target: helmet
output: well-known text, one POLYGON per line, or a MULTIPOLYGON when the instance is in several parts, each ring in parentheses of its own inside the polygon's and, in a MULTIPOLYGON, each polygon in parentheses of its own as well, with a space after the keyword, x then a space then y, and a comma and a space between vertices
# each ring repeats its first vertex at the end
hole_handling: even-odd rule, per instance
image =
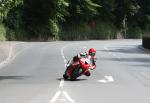
POLYGON ((94 48, 90 48, 89 51, 89 55, 94 56, 95 56, 96 52, 96 49, 94 48))
POLYGON ((96 53, 96 49, 94 48, 90 48, 89 51, 89 53, 96 53))

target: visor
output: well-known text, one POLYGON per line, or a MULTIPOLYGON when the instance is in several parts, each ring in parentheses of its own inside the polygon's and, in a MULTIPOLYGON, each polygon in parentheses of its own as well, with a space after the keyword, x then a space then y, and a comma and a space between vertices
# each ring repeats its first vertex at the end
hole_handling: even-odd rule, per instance
POLYGON ((96 53, 94 52, 89 54, 91 56, 95 56, 96 53))

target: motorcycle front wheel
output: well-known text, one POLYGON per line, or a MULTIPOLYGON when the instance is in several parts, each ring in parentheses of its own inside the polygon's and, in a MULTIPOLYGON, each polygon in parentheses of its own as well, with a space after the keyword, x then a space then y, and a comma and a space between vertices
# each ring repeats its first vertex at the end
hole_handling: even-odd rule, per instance
POLYGON ((76 68, 73 72, 70 79, 72 80, 76 80, 79 76, 81 76, 83 72, 82 68, 76 68))

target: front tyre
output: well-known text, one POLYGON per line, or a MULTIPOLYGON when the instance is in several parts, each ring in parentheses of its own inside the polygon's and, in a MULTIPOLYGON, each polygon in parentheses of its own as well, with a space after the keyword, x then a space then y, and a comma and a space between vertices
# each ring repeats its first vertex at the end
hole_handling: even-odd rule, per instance
POLYGON ((63 74, 63 78, 66 79, 68 79, 68 76, 65 74, 63 74))
POLYGON ((78 78, 74 77, 71 77, 70 80, 72 81, 74 81, 78 78))
POLYGON ((70 78, 71 81, 75 81, 78 77, 82 75, 83 71, 82 68, 78 68, 74 69, 74 70, 70 78))

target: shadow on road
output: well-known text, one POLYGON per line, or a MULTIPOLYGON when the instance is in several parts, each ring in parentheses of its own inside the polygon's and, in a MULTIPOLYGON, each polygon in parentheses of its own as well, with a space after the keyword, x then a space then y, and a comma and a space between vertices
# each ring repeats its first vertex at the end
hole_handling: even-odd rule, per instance
POLYGON ((104 60, 118 61, 125 62, 137 62, 150 63, 150 58, 119 58, 121 59, 113 58, 101 58, 104 60))
POLYGON ((145 64, 140 64, 142 65, 139 64, 137 65, 128 65, 130 66, 143 67, 150 67, 150 63, 149 65, 147 64, 143 65, 145 64))
MULTIPOLYGON (((73 81, 84 81, 88 79, 83 79, 79 78, 73 81)), ((58 78, 57 80, 61 81, 62 80, 66 81, 70 81, 72 80, 67 80, 63 78, 58 78)))
POLYGON ((131 47, 131 45, 123 45, 125 46, 115 47, 110 47, 109 50, 98 50, 96 51, 105 52, 114 52, 123 53, 128 54, 126 53, 131 54, 150 54, 150 52, 145 51, 139 48, 141 47, 138 45, 134 46, 136 47, 131 47))
POLYGON ((147 67, 145 68, 150 67, 150 58, 119 58, 121 59, 115 58, 101 58, 101 60, 108 61, 114 61, 126 63, 126 65, 130 66, 139 67, 147 67), (134 64, 131 64, 132 63, 134 64), (135 63, 136 63, 136 64, 135 65, 135 63))
POLYGON ((30 77, 28 76, 0 76, 0 80, 11 79, 20 80, 30 77))

